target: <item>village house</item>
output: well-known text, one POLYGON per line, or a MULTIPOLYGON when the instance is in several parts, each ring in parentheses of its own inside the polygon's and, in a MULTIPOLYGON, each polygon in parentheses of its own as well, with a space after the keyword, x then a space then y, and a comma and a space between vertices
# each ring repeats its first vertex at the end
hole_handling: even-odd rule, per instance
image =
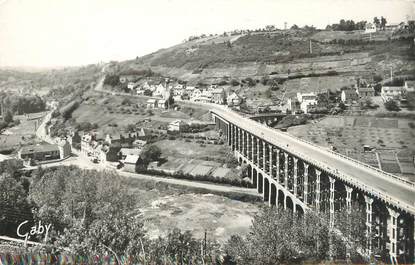
POLYGON ((59 149, 60 155, 60 159, 63 159, 68 157, 72 155, 71 154, 72 152, 70 143, 66 140, 59 140, 57 143, 59 149))
POLYGON ((155 99, 148 99, 146 103, 147 109, 153 109, 157 107, 157 100, 155 99))
POLYGON ((119 151, 119 156, 121 160, 124 160, 128 155, 132 155, 139 156, 141 154, 142 150, 137 148, 121 148, 119 151))
POLYGON ((176 120, 171 122, 170 122, 168 126, 168 131, 173 132, 184 132, 188 130, 189 129, 189 125, 185 122, 181 120, 176 120))
POLYGON ((197 100, 201 97, 202 93, 203 92, 199 89, 194 89, 192 93, 190 98, 191 98, 192 101, 196 101, 197 100))
POLYGON ((134 173, 136 172, 136 166, 138 162, 140 157, 136 155, 127 155, 125 159, 122 162, 124 166, 123 169, 123 171, 134 173))
POLYGON ((71 154, 71 147, 68 142, 64 140, 56 144, 48 144, 30 145, 22 147, 18 152, 18 157, 23 160, 29 161, 44 162, 48 161, 53 160, 63 159, 69 157, 71 154))
POLYGON ((132 90, 138 85, 134 82, 130 82, 127 84, 127 88, 130 90, 132 90))
POLYGON ((109 162, 118 162, 119 158, 119 152, 121 148, 121 146, 109 145, 101 145, 99 150, 97 159, 102 163, 109 162))
POLYGON ((67 138, 70 145, 74 148, 78 150, 82 149, 81 148, 81 143, 82 139, 78 131, 71 133, 67 138))
POLYGON ((308 113, 308 109, 310 106, 318 104, 317 103, 317 95, 313 92, 309 93, 297 93, 297 98, 301 105, 301 109, 304 113, 308 113))
POLYGON ((297 98, 295 97, 291 98, 288 98, 287 101, 287 107, 288 111, 289 111, 293 114, 299 113, 301 110, 301 105, 297 98))
POLYGON ((146 138, 152 137, 152 135, 151 131, 145 128, 141 128, 138 132, 137 137, 138 135, 138 139, 143 140, 148 139, 146 138))
POLYGON ((346 89, 342 90, 341 95, 341 101, 344 103, 351 103, 358 100, 359 98, 357 93, 355 89, 347 88, 349 89, 346 89))
POLYGON ((381 90, 381 96, 382 98, 385 102, 391 99, 394 100, 401 100, 403 93, 403 87, 399 86, 383 86, 381 90))
POLYGON ((149 85, 148 81, 145 81, 143 85, 141 86, 141 90, 144 90, 142 91, 147 90, 151 90, 151 86, 149 85))
POLYGON ((167 109, 168 105, 168 104, 167 100, 163 99, 159 100, 157 102, 157 108, 162 109, 167 109))
POLYGON ((90 144, 93 140, 93 136, 90 134, 85 134, 82 136, 81 143, 81 152, 87 155, 93 152, 93 150, 90 145, 90 144))
POLYGON ((406 92, 415 92, 415 81, 405 81, 404 86, 405 93, 406 92))
POLYGON ((166 93, 167 88, 164 86, 162 85, 164 84, 159 84, 158 86, 157 84, 155 91, 153 92, 153 96, 158 97, 163 97, 163 99, 166 93))
POLYGON ((225 104, 225 97, 226 95, 224 90, 219 88, 215 88, 211 93, 212 93, 212 102, 218 104, 225 104))
POLYGON ((243 101, 241 97, 234 92, 228 96, 226 102, 227 100, 227 105, 230 106, 239 106, 242 102, 243 101))
POLYGON ((41 145, 31 145, 22 147, 18 152, 18 157, 23 160, 45 161, 51 160, 55 160, 60 159, 60 151, 57 145, 55 144, 43 144, 41 145))
POLYGON ((128 75, 120 75, 119 80, 120 83, 123 84, 127 83, 128 82, 135 82, 138 78, 140 76, 134 75, 130 75, 126 74, 128 75))
POLYGON ((365 33, 375 33, 377 30, 377 28, 375 24, 368 22, 370 23, 366 23, 365 28, 365 33))
POLYGON ((357 89, 357 92, 360 98, 370 98, 375 96, 375 91, 373 87, 361 87, 357 89))
POLYGON ((186 86, 185 91, 185 93, 189 95, 189 96, 192 95, 193 92, 196 88, 193 86, 186 86))
MULTIPOLYGON (((147 144, 147 141, 141 140, 142 139, 137 139, 133 141, 132 146, 136 148, 141 149, 147 144)), ((138 136, 139 138, 139 135, 138 136)))

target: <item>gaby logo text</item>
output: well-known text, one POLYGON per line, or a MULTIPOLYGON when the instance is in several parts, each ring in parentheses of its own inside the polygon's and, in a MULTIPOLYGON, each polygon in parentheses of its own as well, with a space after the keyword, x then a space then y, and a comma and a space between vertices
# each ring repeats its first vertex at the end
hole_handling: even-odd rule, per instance
POLYGON ((25 239, 25 245, 29 239, 33 236, 38 235, 45 235, 44 242, 46 242, 51 226, 51 224, 46 225, 42 225, 41 221, 39 221, 38 225, 33 225, 35 226, 30 227, 27 225, 28 221, 21 222, 17 228, 17 235, 25 239))

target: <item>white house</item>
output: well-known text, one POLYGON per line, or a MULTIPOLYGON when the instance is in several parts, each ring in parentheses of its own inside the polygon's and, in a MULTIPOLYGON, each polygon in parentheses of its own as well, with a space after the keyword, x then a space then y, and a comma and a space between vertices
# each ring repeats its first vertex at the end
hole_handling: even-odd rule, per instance
POLYGON ((406 92, 415 92, 415 81, 405 81, 404 88, 406 92))
POLYGON ((168 107, 168 103, 167 100, 163 99, 159 100, 158 100, 157 104, 157 108, 164 109, 166 109, 168 107))
POLYGON ((366 23, 365 29, 365 33, 375 33, 377 30, 377 28, 375 24, 368 22, 370 23, 366 23))
POLYGON ((135 173, 136 165, 139 159, 139 156, 137 155, 127 155, 123 162, 124 163, 124 167, 123 170, 129 172, 135 173))
POLYGON ((176 132, 180 132, 185 131, 186 128, 188 128, 188 124, 185 122, 181 120, 177 120, 170 122, 168 126, 168 131, 176 132))
POLYGON ((147 100, 146 104, 148 109, 152 109, 157 107, 157 100, 155 99, 151 99, 147 100))
POLYGON ((404 87, 398 86, 383 86, 381 90, 381 96, 384 101, 386 101, 390 99, 396 100, 400 100, 402 98, 403 90, 404 87))
POLYGON ((201 95, 201 97, 205 99, 210 102, 212 99, 212 91, 214 90, 204 90, 201 95))
POLYGON ((136 87, 136 83, 132 82, 130 82, 127 84, 127 88, 131 90, 132 90, 136 87))
POLYGON ((202 90, 201 92, 200 89, 194 89, 191 95, 191 100, 195 101, 193 100, 200 98, 202 94, 202 90))
POLYGON ((307 113, 308 111, 308 107, 312 105, 316 105, 317 103, 317 95, 313 92, 309 93, 297 93, 297 98, 300 103, 301 109, 304 113, 307 113))
POLYGON ((227 97, 227 102, 228 106, 239 106, 242 102, 242 98, 234 92, 227 97))
POLYGON ((153 96, 160 97, 164 97, 164 96, 166 92, 166 88, 161 84, 159 84, 158 86, 157 84, 155 91, 153 92, 153 96))
POLYGON ((355 89, 343 89, 341 93, 341 100, 343 103, 347 103, 347 102, 351 103, 351 102, 359 100, 358 99, 358 95, 355 89))
POLYGON ((292 114, 296 114, 297 113, 301 110, 301 106, 300 103, 297 98, 293 97, 295 98, 288 98, 287 101, 287 108, 292 114))

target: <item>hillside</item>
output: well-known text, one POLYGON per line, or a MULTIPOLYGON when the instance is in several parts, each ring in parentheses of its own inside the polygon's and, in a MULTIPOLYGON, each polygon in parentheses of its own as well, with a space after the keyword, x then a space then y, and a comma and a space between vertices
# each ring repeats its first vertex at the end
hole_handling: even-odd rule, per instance
MULTIPOLYGON (((337 31, 300 30, 278 30, 270 32, 253 32, 245 34, 233 34, 232 36, 216 35, 185 42, 169 48, 161 50, 137 59, 113 64, 109 69, 120 73, 132 70, 149 69, 162 75, 176 78, 194 85, 202 83, 206 84, 217 83, 229 84, 232 79, 240 81, 249 77, 259 83, 264 79, 279 82, 278 90, 290 93, 299 90, 315 90, 338 89, 345 85, 354 84, 357 77, 371 81, 375 73, 388 79, 391 66, 395 75, 406 75, 415 73, 415 57, 412 44, 413 36, 397 36, 388 31, 378 32, 371 35, 366 34, 362 31, 343 32, 337 31)), ((274 82, 264 82, 267 86, 274 82)))

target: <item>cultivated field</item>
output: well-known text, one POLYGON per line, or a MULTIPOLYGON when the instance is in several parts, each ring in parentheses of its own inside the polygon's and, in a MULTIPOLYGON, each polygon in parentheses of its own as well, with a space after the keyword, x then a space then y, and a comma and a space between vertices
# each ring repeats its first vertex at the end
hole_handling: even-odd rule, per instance
POLYGON ((116 134, 125 129, 128 125, 137 123, 146 120, 145 126, 141 124, 144 127, 157 129, 166 128, 169 122, 179 119, 190 122, 202 122, 207 121, 208 115, 207 110, 184 107, 180 111, 172 110, 153 109, 149 110, 146 106, 146 98, 103 95, 100 93, 91 93, 72 114, 77 123, 88 122, 98 124, 97 132, 104 134, 116 134))
POLYGON ((376 167, 379 167, 386 171, 405 176, 411 179, 415 180, 415 170, 413 157, 415 153, 415 130, 410 127, 412 121, 403 119, 391 118, 359 117, 344 116, 342 117, 328 117, 316 122, 290 128, 289 132, 294 135, 308 140, 318 145, 329 148, 331 146, 336 147, 337 151, 376 167), (363 152, 363 144, 375 148, 372 152, 363 152))
POLYGON ((227 168, 226 165, 226 156, 229 151, 229 149, 223 145, 207 144, 201 144, 193 142, 188 142, 181 140, 163 140, 155 143, 159 146, 162 151, 162 156, 166 157, 168 161, 157 167, 157 169, 172 173, 179 172, 195 176, 205 176, 210 175, 219 178, 238 178, 239 171, 237 169, 227 168))

